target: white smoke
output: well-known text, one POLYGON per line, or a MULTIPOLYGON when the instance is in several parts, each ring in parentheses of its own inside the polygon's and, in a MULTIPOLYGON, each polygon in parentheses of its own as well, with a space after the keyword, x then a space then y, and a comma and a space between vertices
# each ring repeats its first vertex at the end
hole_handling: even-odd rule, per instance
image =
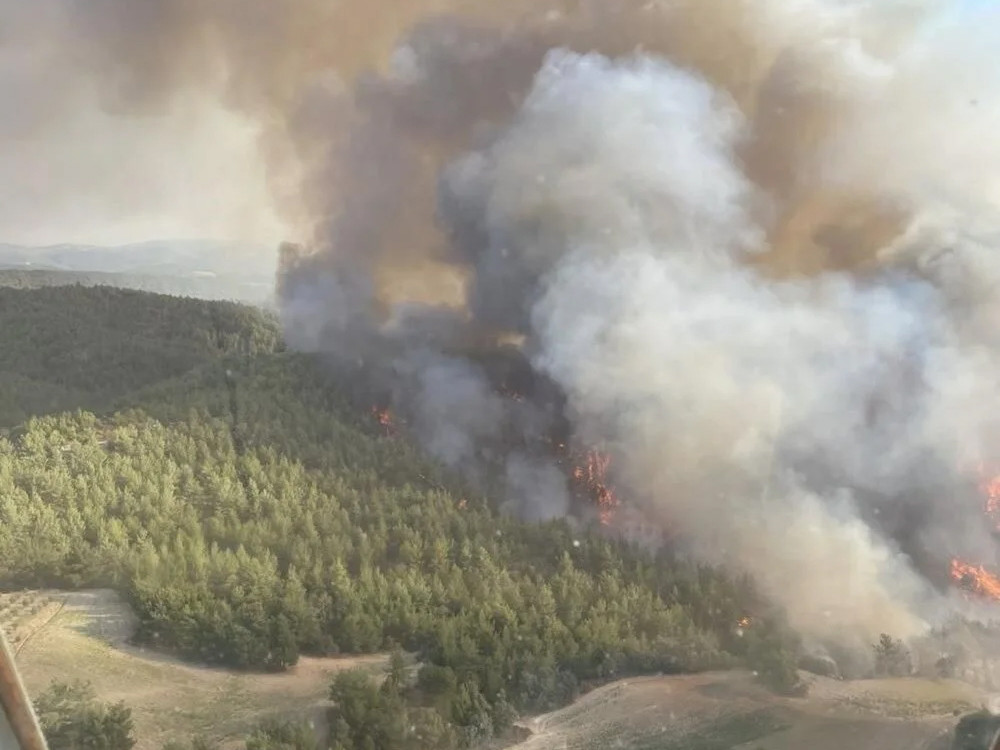
MULTIPOLYGON (((620 60, 558 52, 549 56, 515 121, 493 145, 458 162, 446 175, 446 205, 462 224, 476 224, 489 242, 474 249, 477 301, 527 320, 537 365, 565 389, 575 426, 586 439, 612 445, 621 485, 702 558, 748 570, 789 609, 793 623, 808 632, 862 640, 885 630, 908 635, 922 626, 915 604, 931 595, 891 537, 869 523, 864 502, 872 493, 918 504, 927 470, 942 472, 956 484, 993 417, 982 406, 996 399, 1000 358, 965 335, 966 321, 954 309, 968 301, 938 278, 924 279, 892 269, 870 280, 834 270, 806 278, 771 280, 746 264, 768 235, 766 201, 742 170, 736 154, 750 126, 730 99, 695 75, 649 56, 620 60)), ((918 175, 905 138, 894 158, 892 139, 880 137, 882 161, 901 160, 899 174, 918 175)), ((891 170, 882 168, 880 192, 895 200, 917 201, 912 182, 893 192, 891 170)), ((979 245, 953 245, 957 264, 986 261, 979 245)), ((945 515, 954 497, 933 498, 945 515)), ((830 150, 849 137, 840 131, 830 150)))

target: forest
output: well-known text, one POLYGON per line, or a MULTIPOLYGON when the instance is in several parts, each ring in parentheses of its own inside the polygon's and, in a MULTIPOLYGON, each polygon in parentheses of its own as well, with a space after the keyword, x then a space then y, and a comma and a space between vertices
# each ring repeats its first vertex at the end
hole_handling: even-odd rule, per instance
POLYGON ((86 287, 103 286, 213 300, 237 300, 253 304, 267 304, 271 298, 271 285, 253 278, 237 279, 213 275, 181 275, 125 272, 67 270, 60 268, 17 267, 5 269, 0 258, 0 287, 10 287, 20 289, 34 289, 48 287, 82 286, 86 287))
POLYGON ((569 519, 531 524, 500 513, 493 502, 427 459, 405 434, 390 436, 313 357, 284 351, 277 321, 254 308, 98 287, 0 289, 0 430, 0 582, 6 587, 113 587, 125 595, 139 617, 138 641, 191 659, 249 670, 283 670, 303 655, 392 651, 394 666, 381 686, 363 674, 344 673, 331 686, 331 743, 336 750, 459 747, 502 733, 517 715, 560 706, 595 684, 627 675, 678 672, 749 663, 775 690, 794 690, 797 641, 745 577, 679 559, 667 548, 651 550, 569 519), (417 664, 412 675, 401 666, 407 658, 417 664))

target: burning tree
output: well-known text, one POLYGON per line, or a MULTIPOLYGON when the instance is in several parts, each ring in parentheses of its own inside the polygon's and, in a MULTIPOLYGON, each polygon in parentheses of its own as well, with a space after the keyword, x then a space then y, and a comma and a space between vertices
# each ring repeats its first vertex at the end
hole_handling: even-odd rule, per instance
POLYGON ((584 490, 597 504, 601 523, 606 526, 612 523, 617 509, 621 503, 620 499, 612 487, 608 476, 611 465, 610 456, 595 450, 589 450, 584 455, 582 459, 572 470, 572 478, 576 484, 584 490))
POLYGON ((376 405, 371 407, 371 412, 374 419, 381 429, 385 437, 393 437, 397 436, 398 432, 395 420, 391 410, 387 407, 380 407, 376 405))
POLYGON ((983 505, 984 512, 995 529, 1000 529, 1000 474, 989 476, 981 466, 980 471, 980 477, 979 488, 984 498, 983 505))
MULTIPOLYGON (((1000 601, 1000 576, 991 572, 982 564, 977 565, 954 557, 951 561, 950 573, 951 579, 961 588, 970 594, 989 599, 1000 601)), ((994 531, 1000 531, 1000 475, 989 475, 981 464, 979 471, 980 478, 978 484, 979 489, 982 494, 982 510, 986 520, 994 531)))
POLYGON ((981 596, 1000 601, 1000 578, 986 570, 984 566, 977 566, 963 562, 957 559, 953 559, 951 565, 951 577, 962 589, 981 596))

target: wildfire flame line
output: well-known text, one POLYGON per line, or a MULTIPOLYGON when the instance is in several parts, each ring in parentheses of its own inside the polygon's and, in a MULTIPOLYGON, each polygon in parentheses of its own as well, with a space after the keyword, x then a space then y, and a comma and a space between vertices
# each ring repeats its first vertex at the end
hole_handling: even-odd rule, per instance
POLYGON ((611 457, 596 450, 590 450, 584 455, 582 463, 575 466, 572 472, 573 479, 580 485, 585 488, 598 504, 600 522, 604 525, 609 525, 613 522, 617 509, 621 503, 620 499, 614 490, 610 485, 608 476, 611 465, 611 457))
MULTIPOLYGON (((570 473, 572 482, 598 505, 598 515, 601 524, 607 526, 612 524, 621 501, 610 482, 611 459, 609 455, 594 449, 583 452, 574 451, 562 442, 557 444, 553 442, 553 448, 571 468, 570 473)), ((395 416, 389 408, 376 404, 371 406, 370 413, 386 438, 396 437, 399 433, 399 427, 395 416)), ((524 397, 501 389, 501 395, 520 401, 524 397)), ((464 499, 460 507, 464 507, 464 499)))
POLYGON ((953 580, 963 588, 973 593, 1000 601, 1000 578, 986 570, 984 566, 977 566, 963 562, 957 559, 953 559, 951 565, 951 575, 953 580))
POLYGON ((983 505, 984 512, 996 529, 1000 530, 1000 475, 988 476, 981 465, 979 488, 982 493, 984 498, 983 505))
MULTIPOLYGON (((984 565, 977 565, 955 558, 951 562, 951 578, 960 587, 970 594, 994 600, 1000 602, 1000 576, 990 572, 984 565)), ((994 530, 1000 530, 1000 475, 991 475, 987 473, 985 466, 982 462, 979 466, 979 475, 978 488, 982 495, 982 512, 994 530)))

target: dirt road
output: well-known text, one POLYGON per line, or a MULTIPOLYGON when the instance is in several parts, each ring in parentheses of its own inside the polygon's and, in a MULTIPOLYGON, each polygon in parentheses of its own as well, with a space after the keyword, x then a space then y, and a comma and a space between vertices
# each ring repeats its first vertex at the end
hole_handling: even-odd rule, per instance
POLYGON ((155 652, 140 649, 127 644, 135 625, 132 613, 115 593, 106 589, 72 592, 44 592, 37 595, 58 603, 58 612, 23 644, 17 658, 28 690, 35 695, 54 680, 90 680, 102 699, 112 701, 124 700, 133 710, 136 726, 137 750, 158 750, 169 740, 200 736, 237 745, 248 729, 267 716, 299 715, 322 723, 329 682, 334 672, 359 666, 381 673, 387 660, 381 655, 335 659, 302 658, 296 668, 280 674, 251 674, 195 665, 155 652))

